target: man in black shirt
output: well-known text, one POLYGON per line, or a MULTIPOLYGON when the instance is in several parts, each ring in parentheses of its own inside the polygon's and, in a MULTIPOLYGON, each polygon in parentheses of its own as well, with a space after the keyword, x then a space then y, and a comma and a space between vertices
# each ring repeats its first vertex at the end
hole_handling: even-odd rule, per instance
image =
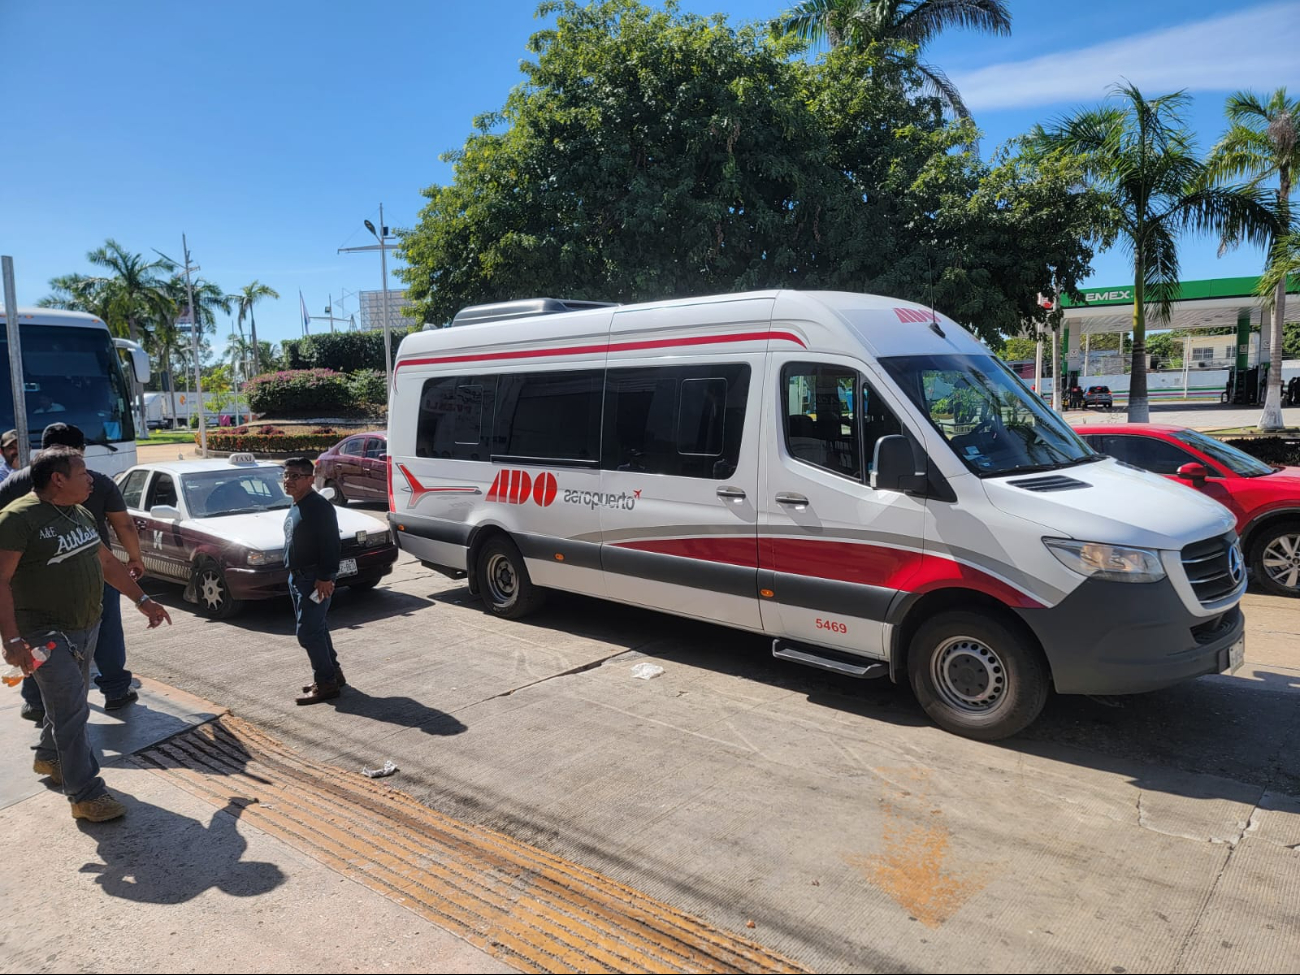
POLYGON ((284 561, 290 572, 289 586, 295 610, 297 639, 307 652, 313 668, 313 683, 303 688, 304 693, 295 700, 298 705, 307 705, 337 698, 345 681, 333 646, 326 619, 339 568, 341 545, 336 513, 333 504, 314 490, 314 464, 309 458, 299 457, 285 461, 284 487, 295 503, 286 515, 284 561))
MULTIPOLYGON (((118 590, 106 584, 103 595, 103 613, 94 658, 98 672, 95 682, 105 697, 105 710, 118 710, 139 699, 132 685, 133 674, 126 668, 126 651, 118 590)), ((111 541, 108 530, 110 524, 128 555, 127 567, 133 579, 140 579, 144 572, 138 534, 119 489, 113 479, 99 472, 89 471, 93 484, 90 496, 83 504, 95 520, 101 542, 111 549, 111 541)), ((67 446, 84 453, 86 444, 84 434, 78 427, 59 422, 46 427, 42 435, 42 449, 57 446, 67 446)), ((16 470, 0 484, 0 510, 33 490, 31 467, 16 470)), ((44 720, 45 710, 36 681, 28 677, 22 684, 22 717, 39 724, 44 720)))

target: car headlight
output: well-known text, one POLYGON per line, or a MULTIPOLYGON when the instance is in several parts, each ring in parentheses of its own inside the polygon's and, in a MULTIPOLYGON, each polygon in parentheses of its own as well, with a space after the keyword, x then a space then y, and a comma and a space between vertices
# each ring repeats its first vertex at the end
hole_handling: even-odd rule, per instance
POLYGON ((1087 577, 1109 581, 1138 583, 1155 582, 1165 578, 1166 574, 1158 553, 1154 550, 1075 540, 1044 538, 1044 543, 1056 558, 1068 568, 1087 577))
POLYGON ((282 550, 275 550, 271 551, 250 551, 247 556, 247 563, 251 565, 262 565, 279 564, 283 563, 284 554, 282 550))
POLYGON ((366 540, 366 548, 377 547, 388 545, 391 541, 391 531, 386 530, 376 533, 368 533, 366 540))

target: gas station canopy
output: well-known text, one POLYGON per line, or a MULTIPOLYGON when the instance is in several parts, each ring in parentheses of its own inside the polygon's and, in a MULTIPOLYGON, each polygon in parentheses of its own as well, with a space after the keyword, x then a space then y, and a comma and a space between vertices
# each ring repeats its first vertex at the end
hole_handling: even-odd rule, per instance
MULTIPOLYGON (((1180 282, 1168 322, 1156 320, 1148 309, 1146 325, 1148 332, 1170 329, 1191 330, 1225 327, 1257 326, 1262 320, 1264 309, 1262 301, 1254 292, 1259 280, 1256 276, 1180 282)), ((1123 286, 1083 289, 1083 302, 1076 302, 1063 295, 1061 299, 1065 327, 1074 335, 1126 332, 1133 330, 1133 284, 1123 286)), ((1288 293, 1300 292, 1300 279, 1289 282, 1288 293)))

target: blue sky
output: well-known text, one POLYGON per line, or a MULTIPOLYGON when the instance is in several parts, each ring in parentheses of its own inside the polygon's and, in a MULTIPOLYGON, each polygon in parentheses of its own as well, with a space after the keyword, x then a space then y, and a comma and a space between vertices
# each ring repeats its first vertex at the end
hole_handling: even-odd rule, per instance
MULTIPOLYGON (((35 303, 54 274, 90 270, 84 254, 111 235, 132 250, 178 255, 182 230, 204 275, 231 291, 257 277, 282 292, 282 300, 258 307, 259 334, 276 341, 300 334, 299 288, 313 314, 322 314, 328 295, 379 287, 378 254, 338 255, 337 248, 371 242, 361 223, 383 202, 390 227, 410 226, 417 219, 421 187, 451 178, 439 155, 462 144, 477 113, 498 109, 515 83, 528 36, 539 27, 532 0, 479 0, 471 4, 408 0, 371 4, 299 0, 108 4, 78 0, 44 3, 0 0, 0 37, 5 38, 5 94, 0 121, 0 252, 15 256, 20 304, 35 303)), ((1049 0, 1010 0, 1015 30, 1009 39, 953 32, 925 54, 956 81, 986 134, 985 152, 1043 119, 1101 100, 1108 85, 1124 75, 1152 93, 1188 87, 1196 97, 1190 119, 1205 149, 1221 134, 1224 96, 1238 88, 1300 87, 1300 0, 1228 6, 1203 0, 1098 0, 1082 6, 1049 0)), ((1215 241, 1192 239, 1181 251, 1185 279, 1258 273, 1263 255, 1245 249, 1218 259, 1215 241)), ((682 0, 685 11, 727 13, 734 22, 770 18, 789 5, 781 0, 682 0)), ((1126 258, 1119 251, 1098 256, 1093 284, 1124 282, 1126 258)))

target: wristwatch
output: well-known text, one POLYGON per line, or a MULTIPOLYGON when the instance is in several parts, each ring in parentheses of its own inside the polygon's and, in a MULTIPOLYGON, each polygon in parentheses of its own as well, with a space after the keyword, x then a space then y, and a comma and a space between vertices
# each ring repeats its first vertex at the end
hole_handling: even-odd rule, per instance
POLYGON ((146 602, 151 600, 152 598, 148 593, 144 593, 136 602, 137 607, 142 606, 146 602))

